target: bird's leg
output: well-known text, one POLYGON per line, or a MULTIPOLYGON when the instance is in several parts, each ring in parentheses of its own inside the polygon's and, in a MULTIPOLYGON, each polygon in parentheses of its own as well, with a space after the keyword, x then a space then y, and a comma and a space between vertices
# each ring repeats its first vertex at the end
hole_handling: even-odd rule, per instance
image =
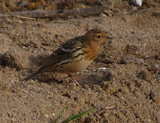
POLYGON ((80 85, 76 80, 71 73, 67 73, 72 80, 73 81, 79 86, 82 87, 80 85))

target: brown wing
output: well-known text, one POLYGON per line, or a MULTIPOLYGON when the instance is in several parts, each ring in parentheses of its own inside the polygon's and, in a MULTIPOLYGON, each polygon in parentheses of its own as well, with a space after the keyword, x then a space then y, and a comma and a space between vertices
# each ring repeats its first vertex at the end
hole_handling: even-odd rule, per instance
POLYGON ((63 60, 68 59, 72 57, 72 53, 81 48, 82 46, 81 39, 82 41, 82 36, 78 37, 77 37, 66 42, 59 47, 61 48, 59 48, 49 56, 49 57, 44 63, 42 66, 43 68, 45 67, 49 67, 47 66, 53 65, 63 60))

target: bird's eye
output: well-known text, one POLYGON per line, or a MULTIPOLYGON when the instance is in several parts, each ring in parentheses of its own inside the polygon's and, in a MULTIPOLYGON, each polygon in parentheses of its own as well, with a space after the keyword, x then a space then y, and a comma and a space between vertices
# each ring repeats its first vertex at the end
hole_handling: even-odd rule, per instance
POLYGON ((97 38, 101 38, 101 35, 98 35, 97 38))

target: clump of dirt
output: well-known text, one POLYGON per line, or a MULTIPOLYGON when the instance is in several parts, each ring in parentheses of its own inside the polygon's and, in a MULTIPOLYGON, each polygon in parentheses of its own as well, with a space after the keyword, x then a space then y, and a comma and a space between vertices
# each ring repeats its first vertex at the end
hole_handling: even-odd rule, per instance
POLYGON ((27 63, 28 65, 28 63, 25 59, 25 58, 24 54, 20 54, 17 52, 7 51, 9 52, 6 52, 2 55, 0 59, 1 59, 1 65, 4 66, 9 66, 11 68, 16 68, 17 71, 21 70, 28 67, 27 63))

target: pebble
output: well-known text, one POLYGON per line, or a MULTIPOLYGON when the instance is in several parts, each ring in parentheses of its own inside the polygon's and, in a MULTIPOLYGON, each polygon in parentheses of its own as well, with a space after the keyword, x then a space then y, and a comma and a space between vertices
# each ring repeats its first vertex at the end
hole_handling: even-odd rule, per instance
POLYGON ((132 5, 138 6, 142 6, 142 0, 129 0, 129 4, 132 5))

